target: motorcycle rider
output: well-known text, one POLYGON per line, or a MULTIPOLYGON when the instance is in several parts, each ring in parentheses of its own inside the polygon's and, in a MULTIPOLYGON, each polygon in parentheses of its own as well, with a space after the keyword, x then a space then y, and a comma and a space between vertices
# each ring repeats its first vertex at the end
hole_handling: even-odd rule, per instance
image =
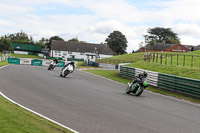
POLYGON ((58 59, 56 58, 52 60, 57 64, 58 64, 58 59))
POLYGON ((72 74, 75 68, 75 63, 76 62, 72 61, 71 62, 66 64, 61 70, 60 76, 63 77, 64 75, 64 71, 63 71, 68 65, 72 65, 73 69, 72 73, 71 71, 72 74))
POLYGON ((75 68, 75 62, 73 61, 69 62, 71 63, 67 63, 64 67, 63 69, 62 67, 62 70, 69 65, 69 64, 73 66, 73 72, 75 68))
POLYGON ((148 75, 149 74, 145 71, 142 73, 141 73, 134 77, 133 82, 132 80, 132 85, 137 82, 140 82, 142 78, 146 78, 148 75))

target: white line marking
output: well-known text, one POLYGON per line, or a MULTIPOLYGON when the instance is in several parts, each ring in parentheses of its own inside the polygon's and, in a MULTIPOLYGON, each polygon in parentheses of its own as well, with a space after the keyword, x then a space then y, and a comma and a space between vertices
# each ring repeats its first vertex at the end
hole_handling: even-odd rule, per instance
POLYGON ((41 114, 26 107, 14 101, 5 95, 0 91, 0 95, 2 96, 11 102, 19 106, 24 109, 29 111, 39 116, 52 122, 58 125, 71 131, 75 133, 80 133, 68 127, 53 120, 41 114))
MULTIPOLYGON (((200 107, 200 104, 196 103, 194 103, 190 101, 185 100, 176 98, 172 96, 169 96, 157 93, 147 90, 144 91, 148 91, 146 92, 150 93, 161 96, 171 99, 185 103, 193 105, 200 107)), ((92 75, 93 75, 98 77, 112 81, 116 83, 118 83, 122 85, 127 85, 113 80, 111 79, 106 78, 92 73, 85 71, 81 71, 92 75)), ((80 71, 82 70, 78 70, 80 71)))
MULTIPOLYGON (((71 131, 75 133, 79 133, 79 132, 72 129, 62 124, 47 117, 41 114, 26 107, 14 101, 5 95, 0 91, 0 95, 2 96, 11 102, 19 106, 24 109, 29 111, 39 116, 52 122, 62 127, 71 131)), ((5 65, 7 66, 0 67, 1 70, 3 68, 10 65, 5 65)))

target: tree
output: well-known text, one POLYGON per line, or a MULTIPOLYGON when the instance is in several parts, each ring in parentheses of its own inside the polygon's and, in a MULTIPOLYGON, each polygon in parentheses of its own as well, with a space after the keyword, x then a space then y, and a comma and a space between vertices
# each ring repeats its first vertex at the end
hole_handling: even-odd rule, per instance
POLYGON ((1 36, 3 37, 0 37, 0 49, 1 53, 3 51, 11 51, 12 50, 11 41, 10 39, 5 36, 1 36))
POLYGON ((79 42, 78 38, 73 38, 67 41, 71 42, 79 42))
POLYGON ((20 32, 12 34, 7 35, 6 37, 11 39, 11 42, 22 43, 30 44, 34 44, 34 42, 32 36, 29 37, 25 32, 21 31, 20 32))
POLYGON ((152 35, 153 40, 157 42, 164 43, 176 43, 174 42, 178 43, 176 42, 180 43, 180 40, 177 35, 179 34, 173 32, 171 28, 164 28, 160 27, 156 27, 154 28, 150 28, 146 31, 150 34, 151 37, 152 35))
POLYGON ((63 39, 58 36, 51 36, 53 37, 49 38, 48 43, 46 43, 46 47, 48 48, 52 48, 51 47, 52 40, 58 40, 65 41, 63 39))
POLYGON ((113 33, 111 33, 105 41, 107 42, 107 44, 111 50, 117 54, 117 55, 122 54, 126 54, 127 52, 125 51, 127 47, 127 43, 128 43, 126 38, 125 35, 124 35, 119 31, 113 31, 113 33))

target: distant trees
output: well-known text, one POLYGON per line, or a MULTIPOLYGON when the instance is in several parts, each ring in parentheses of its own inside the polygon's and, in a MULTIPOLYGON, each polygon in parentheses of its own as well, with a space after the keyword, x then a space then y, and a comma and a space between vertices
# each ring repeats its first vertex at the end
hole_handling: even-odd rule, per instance
POLYGON ((107 37, 105 41, 107 42, 107 44, 111 50, 117 54, 118 55, 122 54, 126 54, 127 52, 125 51, 127 47, 127 43, 128 43, 126 38, 125 35, 124 35, 119 31, 114 31, 107 37))
POLYGON ((45 45, 46 45, 46 48, 51 48, 52 39, 53 40, 59 40, 63 41, 65 40, 58 36, 53 36, 51 37, 50 37, 48 41, 45 45))
POLYGON ((1 36, 3 37, 0 37, 0 52, 5 51, 9 51, 7 50, 11 51, 12 50, 11 41, 10 39, 5 36, 1 36))
POLYGON ((170 28, 154 27, 156 28, 150 28, 146 31, 150 34, 149 37, 149 42, 153 43, 157 42, 162 43, 173 43, 177 44, 180 43, 180 39, 178 38, 178 34, 172 31, 172 29, 170 28))
POLYGON ((32 36, 28 36, 25 32, 21 31, 20 32, 12 34, 9 34, 4 37, 9 38, 10 38, 11 42, 21 43, 32 44, 34 43, 32 36))

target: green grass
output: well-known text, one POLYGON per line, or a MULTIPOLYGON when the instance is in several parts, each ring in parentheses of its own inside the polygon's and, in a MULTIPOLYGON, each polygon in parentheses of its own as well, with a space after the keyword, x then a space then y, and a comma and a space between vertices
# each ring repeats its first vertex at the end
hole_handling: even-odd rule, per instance
POLYGON ((165 73, 167 74, 179 76, 189 78, 195 79, 199 79, 200 81, 200 70, 198 69, 192 69, 187 67, 183 68, 183 67, 172 66, 168 66, 152 63, 145 62, 141 61, 138 61, 138 62, 127 65, 127 66, 137 68, 153 71, 161 73, 165 73))
POLYGON ((76 62, 78 63, 76 67, 77 68, 96 68, 98 67, 90 66, 84 66, 84 62, 80 61, 76 62))
POLYGON ((5 59, 5 61, 0 62, 0 67, 4 66, 9 64, 7 59, 6 61, 5 59))
MULTIPOLYGON (((121 77, 119 75, 120 72, 119 71, 105 70, 84 70, 86 71, 100 76, 105 77, 109 79, 111 79, 118 82, 126 84, 129 82, 133 81, 132 80, 121 77)), ((200 103, 200 99, 196 99, 188 96, 183 96, 185 95, 178 94, 174 92, 168 91, 163 89, 157 88, 150 86, 149 85, 146 89, 153 92, 165 95, 174 97, 180 99, 182 99, 197 103, 200 103)))
POLYGON ((19 58, 33 58, 40 59, 41 57, 34 55, 30 55, 16 54, 12 54, 12 57, 19 58))
POLYGON ((0 133, 72 133, 72 132, 57 125, 34 114, 19 107, 19 106, 12 103, 7 100, 1 96, 0 97, 0 133))
MULTIPOLYGON (((180 66, 182 65, 177 66, 177 60, 174 56, 173 59, 173 64, 175 64, 171 66, 171 65, 160 64, 160 60, 158 60, 158 63, 149 62, 145 61, 144 63, 144 52, 140 52, 140 53, 127 54, 123 55, 115 56, 101 60, 98 61, 100 62, 111 63, 115 64, 117 61, 118 59, 120 63, 126 62, 130 62, 132 63, 126 66, 137 68, 163 73, 179 76, 189 78, 196 79, 200 79, 200 69, 198 66, 200 62, 200 59, 198 58, 194 58, 194 62, 197 62, 195 66, 195 68, 191 68, 189 64, 187 67, 180 66)), ((166 52, 162 54, 168 54, 193 55, 199 55, 200 57, 200 50, 197 51, 196 51, 185 53, 172 53, 166 52)), ((187 64, 191 63, 191 59, 188 59, 186 63, 187 64)), ((182 64, 184 62, 179 62, 179 64, 182 64)), ((169 62, 168 64, 170 64, 169 62)))

